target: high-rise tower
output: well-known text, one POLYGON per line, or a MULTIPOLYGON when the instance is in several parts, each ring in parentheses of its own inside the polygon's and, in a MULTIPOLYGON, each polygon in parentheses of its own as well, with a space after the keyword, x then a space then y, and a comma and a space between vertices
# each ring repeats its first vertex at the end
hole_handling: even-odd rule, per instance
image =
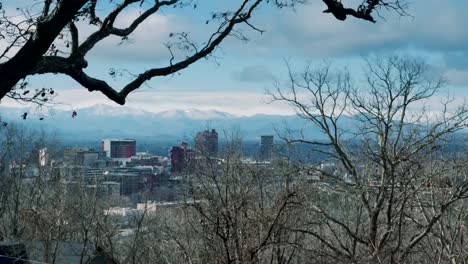
POLYGON ((260 160, 265 161, 269 161, 273 159, 274 155, 274 136, 270 135, 263 135, 262 137, 261 135, 260 154, 260 160))
POLYGON ((216 157, 218 153, 218 133, 213 128, 211 131, 207 130, 200 132, 198 132, 195 138, 195 149, 203 155, 211 157, 216 157))

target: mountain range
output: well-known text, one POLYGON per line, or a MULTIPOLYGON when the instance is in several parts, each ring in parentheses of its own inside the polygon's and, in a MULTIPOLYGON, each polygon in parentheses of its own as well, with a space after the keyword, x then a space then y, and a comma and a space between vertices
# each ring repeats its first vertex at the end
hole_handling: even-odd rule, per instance
POLYGON ((296 115, 271 115, 259 114, 251 116, 238 116, 228 113, 215 110, 200 110, 196 109, 178 110, 171 110, 155 113, 139 109, 117 106, 95 105, 87 108, 76 109, 77 115, 72 118, 72 110, 64 110, 53 108, 44 110, 40 112, 31 111, 26 108, 0 107, 0 116, 5 122, 20 124, 38 129, 42 129, 56 134, 62 140, 89 140, 105 138, 132 138, 148 140, 163 140, 167 141, 192 140, 197 131, 208 129, 216 129, 222 136, 226 133, 230 134, 234 131, 239 131, 245 140, 258 140, 261 135, 269 134, 274 135, 278 131, 283 131, 287 128, 291 130, 304 129, 306 136, 317 139, 323 137, 318 129, 296 115), (21 116, 28 111, 28 116, 24 121, 21 116))

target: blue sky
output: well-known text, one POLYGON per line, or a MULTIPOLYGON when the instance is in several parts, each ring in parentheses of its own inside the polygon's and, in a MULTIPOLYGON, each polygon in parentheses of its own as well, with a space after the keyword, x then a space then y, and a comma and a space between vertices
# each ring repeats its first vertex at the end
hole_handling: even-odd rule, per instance
MULTIPOLYGON (((126 107, 140 108, 155 112, 170 109, 215 109, 242 115, 251 115, 256 113, 285 114, 294 113, 287 106, 279 104, 267 104, 268 98, 265 94, 265 90, 272 87, 274 79, 283 80, 286 74, 285 59, 298 67, 306 63, 319 64, 326 60, 338 67, 347 66, 357 79, 361 78, 362 56, 398 53, 424 57, 435 71, 444 74, 450 84, 438 97, 449 93, 461 100, 468 96, 468 29, 465 14, 468 9, 468 0, 408 0, 410 4, 408 12, 413 17, 400 17, 391 12, 383 11, 376 24, 350 18, 344 22, 335 20, 332 16, 322 13, 324 6, 323 1, 313 0, 309 5, 299 6, 295 9, 279 9, 264 5, 254 16, 253 23, 266 32, 262 34, 242 27, 250 41, 246 43, 234 38, 229 39, 215 52, 216 60, 202 60, 176 75, 151 80, 141 89, 129 97, 126 107)), ((214 24, 205 24, 211 10, 224 11, 235 5, 240 0, 199 0, 195 10, 191 7, 183 9, 167 9, 151 18, 136 31, 126 43, 118 45, 120 39, 111 39, 102 43, 88 56, 89 66, 86 73, 104 79, 116 87, 121 87, 131 79, 125 75, 113 81, 108 74, 110 68, 126 69, 134 74, 152 67, 168 64, 169 55, 163 43, 168 40, 169 32, 188 31, 193 39, 202 42, 213 28, 214 24)), ((72 109, 98 104, 114 104, 97 92, 91 93, 67 77, 55 75, 46 75, 31 78, 32 87, 54 87, 58 93, 56 100, 63 107, 72 109)), ((124 26, 139 13, 135 8, 123 14, 117 23, 124 26)), ((82 39, 91 30, 82 25, 82 39)), ((14 104, 6 100, 1 103, 8 106, 14 104)))

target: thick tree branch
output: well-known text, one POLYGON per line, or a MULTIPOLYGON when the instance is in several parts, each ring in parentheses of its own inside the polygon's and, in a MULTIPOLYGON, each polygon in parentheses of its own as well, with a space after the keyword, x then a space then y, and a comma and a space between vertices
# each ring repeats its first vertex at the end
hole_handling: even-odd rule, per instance
POLYGON ((375 23, 376 22, 372 15, 371 15, 374 10, 380 5, 389 5, 381 0, 367 0, 356 9, 348 8, 343 5, 341 1, 337 0, 322 0, 328 7, 323 13, 330 13, 334 15, 337 19, 342 21, 346 20, 348 15, 375 23))
POLYGON ((79 43, 79 33, 77 28, 73 21, 69 24, 71 36, 71 56, 76 56, 78 51, 79 43))
POLYGON ((73 18, 78 11, 83 7, 87 0, 64 0, 59 3, 54 14, 50 19, 38 22, 36 30, 30 37, 28 41, 24 45, 11 59, 4 63, 0 64, 0 98, 3 98, 18 82, 20 80, 26 77, 36 66, 53 42, 63 29, 73 18))
MULTIPOLYGON (((90 91, 100 91, 105 94, 108 98, 119 104, 125 104, 126 97, 132 92, 140 87, 145 82, 157 76, 166 76, 174 73, 186 68, 197 61, 207 56, 216 49, 217 46, 231 33, 235 26, 248 20, 251 16, 253 11, 263 0, 257 0, 244 12, 245 8, 249 1, 250 0, 244 0, 244 2, 229 21, 225 27, 221 25, 217 32, 212 35, 206 45, 200 50, 191 56, 170 66, 159 68, 150 69, 140 74, 131 82, 126 85, 123 89, 118 92, 104 81, 95 79, 88 76, 78 68, 69 75, 90 91)), ((80 49, 84 47, 84 50, 88 50, 89 46, 86 45, 93 45, 99 41, 98 39, 109 33, 107 32, 97 31, 92 40, 85 41, 80 47, 80 49)), ((158 7, 153 11, 152 9, 151 12, 156 12, 158 7)), ((169 3, 169 1, 160 3, 169 3)))

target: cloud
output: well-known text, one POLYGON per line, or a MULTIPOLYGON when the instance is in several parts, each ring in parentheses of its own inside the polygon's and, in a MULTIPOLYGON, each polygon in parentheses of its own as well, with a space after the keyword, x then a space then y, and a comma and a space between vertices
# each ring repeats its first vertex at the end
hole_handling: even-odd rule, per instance
MULTIPOLYGON (((198 92, 190 91, 179 91, 175 92, 163 91, 141 91, 130 94, 125 107, 137 108, 152 112, 157 112, 174 109, 192 109, 209 110, 214 109, 238 115, 251 115, 259 113, 268 114, 279 114, 283 115, 295 113, 288 105, 280 103, 271 104, 267 104, 268 96, 260 92, 238 92, 234 91, 214 92, 202 91, 198 92)), ((104 104, 116 106, 117 105, 98 92, 89 92, 85 89, 71 89, 60 91, 55 101, 55 108, 70 110, 92 106, 98 104, 104 104), (80 98, 79 102, 75 98, 80 98)), ((3 106, 18 107, 18 103, 8 99, 4 99, 1 104, 3 106)))
POLYGON ((289 56, 294 55, 318 58, 342 56, 354 56, 383 51, 391 51, 412 48, 434 52, 461 51, 466 51, 468 46, 468 27, 462 26, 466 23, 465 12, 468 8, 468 1, 447 1, 429 0, 425 1, 412 1, 408 12, 413 16, 399 17, 395 12, 382 10, 381 14, 386 18, 379 18, 376 24, 350 17, 342 23, 329 14, 322 13, 325 7, 321 1, 314 1, 293 11, 289 9, 278 10, 269 10, 258 15, 254 23, 267 32, 259 36, 252 36, 252 43, 248 44, 252 48, 245 51, 245 45, 240 51, 252 54, 277 54, 289 56))
MULTIPOLYGON (((90 56, 100 59, 114 61, 118 61, 126 64, 138 62, 138 63, 147 62, 156 63, 162 61, 168 62, 170 58, 170 54, 164 43, 169 41, 169 34, 173 31, 178 31, 178 27, 182 24, 183 19, 168 15, 154 14, 145 21, 129 36, 128 40, 123 40, 119 37, 111 36, 98 43, 94 49, 90 52, 90 56)), ((122 14, 116 22, 116 27, 124 28, 131 24, 134 19, 139 13, 136 9, 122 14)))
POLYGON ((468 69, 447 69, 444 74, 446 78, 449 82, 450 84, 458 86, 468 86, 468 69))
POLYGON ((251 66, 246 66, 242 68, 240 72, 234 72, 233 75, 234 79, 238 81, 245 82, 262 82, 267 81, 271 82, 275 77, 267 67, 262 65, 249 65, 251 66))
POLYGON ((468 1, 448 1, 428 0, 426 1, 411 1, 411 6, 407 11, 412 16, 400 17, 395 12, 382 10, 383 18, 378 18, 375 24, 350 17, 344 22, 338 21, 332 15, 321 13, 324 8, 322 1, 314 1, 293 11, 289 9, 277 10, 266 10, 254 17, 255 25, 266 30, 266 33, 252 37, 251 43, 241 45, 232 41, 227 44, 240 56, 268 59, 274 56, 278 58, 287 58, 293 56, 294 60, 319 60, 326 59, 348 61, 352 58, 374 54, 404 53, 422 56, 437 67, 447 78, 452 85, 468 85, 466 74, 468 67, 468 27, 464 26, 466 23, 465 12, 468 8, 468 1))

